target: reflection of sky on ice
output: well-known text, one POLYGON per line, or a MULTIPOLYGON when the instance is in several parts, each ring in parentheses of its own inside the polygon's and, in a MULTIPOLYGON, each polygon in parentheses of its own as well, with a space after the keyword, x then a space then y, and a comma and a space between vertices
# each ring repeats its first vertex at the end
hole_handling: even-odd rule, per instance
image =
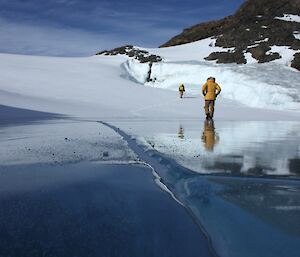
POLYGON ((183 167, 203 173, 228 173, 234 175, 291 175, 300 176, 299 168, 300 122, 217 122, 213 124, 197 121, 184 121, 179 123, 173 122, 152 122, 152 124, 139 123, 134 125, 122 124, 142 144, 147 146, 153 158, 164 164, 165 170, 159 172, 164 182, 172 191, 177 198, 192 214, 203 227, 210 239, 213 247, 219 256, 226 257, 251 257, 255 256, 272 257, 298 257, 300 242, 300 184, 298 180, 276 178, 245 178, 238 176, 224 176, 202 175, 189 171, 183 167))
POLYGON ((237 174, 260 175, 300 175, 300 154, 299 150, 300 140, 300 123, 294 122, 216 122, 209 125, 206 120, 202 126, 199 122, 186 124, 182 123, 178 126, 177 131, 158 133, 160 132, 148 133, 144 136, 138 135, 140 141, 150 145, 160 152, 174 159, 182 165, 194 171, 201 173, 224 173, 237 174))
POLYGON ((299 180, 294 180, 291 178, 266 178, 230 176, 225 176, 203 175, 192 172, 183 167, 178 165, 172 160, 165 157, 156 151, 149 150, 152 159, 159 161, 164 167, 163 169, 156 167, 163 181, 172 191, 177 199, 189 210, 192 215, 201 225, 210 239, 213 247, 219 256, 224 257, 251 257, 255 256, 272 257, 280 257, 284 256, 295 257, 299 257, 300 245, 300 222, 299 218, 300 204, 300 185, 299 180))
POLYGON ((91 257, 108 256, 127 256, 134 257, 147 256, 198 257, 200 252, 202 257, 211 257, 205 237, 198 229, 188 215, 186 211, 157 187, 152 179, 151 169, 142 165, 114 164, 105 164, 97 162, 84 162, 75 164, 57 165, 39 164, 0 166, 0 256, 24 257, 43 256, 59 257, 68 256, 87 256, 91 257))
POLYGON ((300 227, 299 214, 300 200, 299 195, 300 191, 300 187, 298 182, 258 180, 244 180, 240 178, 209 177, 204 179, 199 176, 177 180, 176 188, 180 195, 180 200, 184 202, 193 212, 196 217, 201 221, 212 240, 213 245, 219 255, 225 257, 251 257, 255 256, 274 257, 286 256, 293 257, 298 257, 300 241, 300 227))

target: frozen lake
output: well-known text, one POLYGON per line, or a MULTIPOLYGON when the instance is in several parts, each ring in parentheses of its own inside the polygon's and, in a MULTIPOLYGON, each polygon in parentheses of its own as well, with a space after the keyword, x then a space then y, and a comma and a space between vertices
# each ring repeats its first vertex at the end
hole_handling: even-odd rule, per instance
POLYGON ((109 124, 116 126, 111 128, 94 121, 53 120, 16 125, 0 125, 0 152, 1 156, 0 175, 0 256, 184 256, 265 257, 299 257, 300 246, 300 122, 239 122, 221 121, 211 122, 191 120, 172 121, 160 120, 105 120, 109 124), (142 161, 149 166, 141 165, 142 161))
POLYGON ((137 165, 108 165, 96 163, 82 163, 59 166, 43 165, 13 166, 1 168, 0 177, 0 256, 59 256, 63 257, 70 256, 196 256, 212 256, 209 251, 209 246, 204 235, 189 216, 187 212, 155 185, 150 168, 137 165))

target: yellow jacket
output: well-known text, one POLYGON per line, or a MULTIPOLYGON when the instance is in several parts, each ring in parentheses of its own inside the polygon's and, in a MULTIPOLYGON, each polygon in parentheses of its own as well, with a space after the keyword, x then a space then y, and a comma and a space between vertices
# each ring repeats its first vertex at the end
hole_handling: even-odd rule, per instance
POLYGON ((179 89, 180 92, 184 92, 185 90, 185 88, 183 84, 180 84, 179 89))
POLYGON ((205 97, 205 100, 214 100, 216 99, 216 95, 220 93, 221 91, 221 87, 212 79, 208 79, 206 83, 203 85, 202 90, 203 93, 205 97))

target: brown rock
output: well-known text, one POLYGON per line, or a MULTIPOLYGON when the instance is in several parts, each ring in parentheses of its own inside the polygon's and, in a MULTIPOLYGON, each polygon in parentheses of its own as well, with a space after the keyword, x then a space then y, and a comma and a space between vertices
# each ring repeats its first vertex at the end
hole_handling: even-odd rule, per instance
POLYGON ((247 51, 252 53, 253 57, 262 62, 267 62, 282 57, 277 53, 267 55, 266 53, 272 45, 283 46, 288 46, 292 49, 296 50, 300 50, 300 40, 295 39, 293 35, 294 31, 300 31, 300 23, 294 22, 288 22, 276 19, 274 17, 281 17, 285 14, 294 14, 299 15, 300 11, 300 0, 248 0, 242 5, 234 15, 226 17, 220 20, 198 24, 186 29, 180 34, 176 36, 160 47, 165 47, 188 43, 211 37, 216 37, 216 46, 228 48, 233 47, 239 51, 237 54, 230 52, 213 53, 205 59, 211 59, 226 63, 230 61, 237 63, 243 63, 241 56, 243 51, 247 51), (251 46, 256 45, 258 41, 259 46, 249 50, 251 46), (261 44, 264 41, 268 41, 261 44))

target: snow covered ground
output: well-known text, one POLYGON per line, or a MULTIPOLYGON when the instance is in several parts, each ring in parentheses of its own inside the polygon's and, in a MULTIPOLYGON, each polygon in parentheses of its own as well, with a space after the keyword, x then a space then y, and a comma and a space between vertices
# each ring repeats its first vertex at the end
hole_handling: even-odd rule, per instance
POLYGON ((212 51, 218 51, 219 47, 214 47, 214 39, 208 39, 189 44, 161 49, 146 49, 151 53, 160 55, 164 58, 164 62, 153 64, 151 77, 156 81, 145 83, 149 68, 149 64, 141 64, 136 61, 124 56, 97 56, 82 58, 68 58, 25 56, 5 54, 0 54, 0 102, 4 105, 83 117, 112 118, 198 118, 203 117, 203 100, 201 94, 201 87, 208 76, 215 76, 222 88, 222 93, 218 103, 216 119, 270 119, 274 120, 283 119, 295 119, 299 117, 300 103, 300 79, 299 72, 284 65, 290 60, 292 54, 289 49, 280 49, 284 56, 280 63, 236 65, 218 65, 213 62, 208 62, 201 60, 212 51), (176 90, 181 81, 186 85, 187 95, 192 97, 179 101, 176 90), (266 110, 294 111, 287 113, 268 111, 266 110), (232 115, 237 106, 240 111, 232 115))

